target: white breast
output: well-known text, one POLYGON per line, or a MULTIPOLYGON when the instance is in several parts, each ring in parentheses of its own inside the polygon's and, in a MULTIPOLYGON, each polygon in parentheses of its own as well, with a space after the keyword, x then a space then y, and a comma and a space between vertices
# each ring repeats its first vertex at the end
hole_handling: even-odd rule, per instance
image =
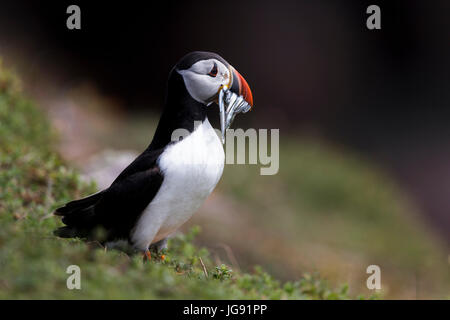
POLYGON ((159 166, 164 175, 164 180, 157 194, 144 211, 131 235, 134 246, 139 249, 144 250, 152 243, 156 242, 166 237, 173 232, 189 219, 198 209, 217 184, 222 174, 224 165, 224 152, 221 141, 207 119, 193 131, 193 132, 182 140, 168 147, 161 155, 158 161, 159 166))

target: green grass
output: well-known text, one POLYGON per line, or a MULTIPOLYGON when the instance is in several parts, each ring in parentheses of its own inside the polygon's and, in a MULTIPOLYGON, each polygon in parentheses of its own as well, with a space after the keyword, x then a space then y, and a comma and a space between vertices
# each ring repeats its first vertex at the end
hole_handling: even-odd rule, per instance
POLYGON ((45 116, 20 91, 20 84, 15 76, 3 68, 0 62, 0 272, 0 299, 209 299, 348 299, 347 285, 332 290, 325 280, 317 275, 305 275, 297 281, 281 283, 257 266, 252 273, 233 272, 227 265, 215 266, 208 251, 193 244, 193 239, 199 230, 195 228, 188 233, 171 239, 165 261, 154 260, 144 264, 140 255, 130 256, 118 251, 106 251, 100 246, 93 243, 88 244, 80 240, 60 239, 53 236, 52 231, 62 223, 51 214, 54 209, 68 201, 95 192, 95 186, 82 183, 77 173, 65 164, 53 149, 55 137, 45 116), (81 290, 69 290, 66 286, 67 275, 66 270, 69 265, 78 265, 81 269, 81 290), (202 267, 201 260, 205 265, 206 273, 202 267))

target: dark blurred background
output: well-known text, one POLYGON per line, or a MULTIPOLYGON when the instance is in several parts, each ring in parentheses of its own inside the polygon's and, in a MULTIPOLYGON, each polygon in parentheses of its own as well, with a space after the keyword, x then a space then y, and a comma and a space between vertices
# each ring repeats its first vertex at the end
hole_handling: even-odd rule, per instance
POLYGON ((60 84, 70 86, 87 78, 92 79, 102 92, 119 100, 128 112, 144 108, 162 108, 167 73, 182 55, 193 50, 206 50, 218 52, 244 74, 254 92, 256 108, 252 116, 237 121, 252 121, 244 124, 258 127, 281 128, 281 132, 312 131, 333 141, 353 148, 386 166, 407 189, 435 227, 450 242, 450 109, 450 41, 449 1, 376 1, 382 12, 382 29, 371 31, 366 28, 366 7, 373 2, 361 1, 245 1, 155 2, 64 1, 14 2, 2 3, 0 14, 0 50, 19 51, 32 67, 57 75, 60 84), (82 12, 82 30, 72 32, 65 27, 68 4, 79 4, 82 12))

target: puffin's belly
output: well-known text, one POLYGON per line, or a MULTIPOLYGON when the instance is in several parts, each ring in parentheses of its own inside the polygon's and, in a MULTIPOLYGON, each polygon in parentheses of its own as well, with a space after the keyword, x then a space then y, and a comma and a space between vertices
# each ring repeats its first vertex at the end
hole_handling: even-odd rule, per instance
POLYGON ((207 119, 192 132, 182 140, 168 147, 160 157, 158 164, 164 175, 164 179, 160 189, 151 203, 147 206, 137 224, 132 236, 133 241, 137 247, 143 247, 163 239, 182 225, 197 211, 207 197, 213 190, 220 179, 223 171, 224 161, 224 153, 221 141, 207 119))

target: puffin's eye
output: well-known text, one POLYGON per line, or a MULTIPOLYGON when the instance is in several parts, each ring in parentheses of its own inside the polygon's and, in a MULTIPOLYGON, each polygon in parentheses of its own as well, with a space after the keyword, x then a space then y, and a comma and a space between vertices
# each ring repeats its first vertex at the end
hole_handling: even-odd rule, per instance
POLYGON ((214 61, 213 69, 212 67, 211 71, 207 74, 212 77, 216 77, 218 72, 217 64, 214 61))

